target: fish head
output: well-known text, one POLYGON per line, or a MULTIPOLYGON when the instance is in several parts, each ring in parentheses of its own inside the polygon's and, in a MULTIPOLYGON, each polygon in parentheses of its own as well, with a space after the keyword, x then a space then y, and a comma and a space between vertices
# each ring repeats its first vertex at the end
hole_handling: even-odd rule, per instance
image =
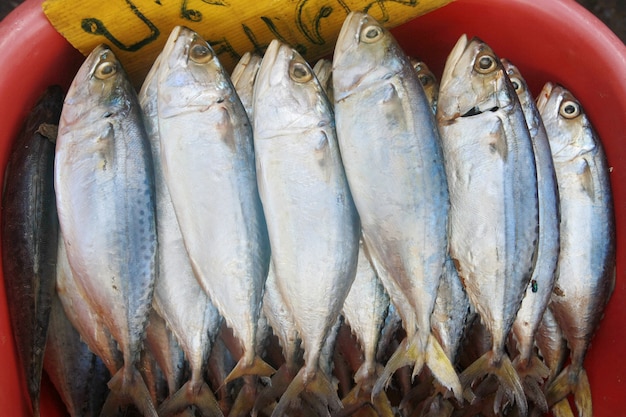
POLYGON ((469 40, 466 35, 462 35, 448 56, 440 83, 440 93, 438 101, 437 117, 441 123, 451 122, 460 117, 472 116, 489 111, 494 112, 501 109, 505 111, 512 107, 518 101, 513 87, 499 58, 486 43, 477 38, 469 40))
POLYGON ((290 131, 309 129, 313 126, 318 126, 322 123, 327 125, 332 124, 332 109, 319 82, 312 69, 303 57, 292 47, 278 40, 273 40, 267 48, 257 75, 254 90, 253 110, 255 115, 255 132, 263 132, 262 136, 280 136, 282 132, 274 130, 284 127, 290 131), (269 117, 281 123, 266 123, 261 119, 269 117), (269 134, 266 129, 272 129, 273 133, 269 134))
POLYGON ((129 99, 129 92, 133 89, 128 80, 121 64, 113 52, 107 45, 101 44, 92 51, 78 71, 68 91, 65 101, 62 117, 64 121, 63 126, 72 127, 84 120, 90 119, 93 121, 95 116, 99 119, 104 119, 119 115, 123 117, 131 111, 132 104, 129 99))
POLYGON ((435 75, 424 62, 415 58, 411 58, 410 61, 417 74, 419 80, 424 90, 432 108, 436 110, 439 91, 439 83, 435 75))
POLYGON ((520 71, 517 66, 516 66, 507 59, 505 58, 501 58, 501 62, 508 77, 514 89, 517 94, 519 99, 523 107, 527 100, 531 99, 531 95, 529 91, 528 86, 525 80, 522 76, 520 71))
POLYGON ((342 100, 355 92, 384 81, 403 71, 406 66, 408 59, 390 32, 386 29, 375 19, 365 13, 359 12, 351 12, 346 19, 340 31, 334 52, 333 61, 333 82, 334 98, 336 102, 342 100))
POLYGON ((544 85, 537 99, 537 106, 546 127, 553 156, 555 160, 570 160, 596 149, 595 133, 580 103, 569 90, 560 85, 549 82, 544 85))
POLYGON ((211 47, 202 37, 192 30, 182 26, 177 26, 172 31, 163 49, 158 76, 160 103, 165 104, 159 107, 159 117, 169 117, 189 111, 201 111, 234 99, 234 88, 227 73, 211 47))

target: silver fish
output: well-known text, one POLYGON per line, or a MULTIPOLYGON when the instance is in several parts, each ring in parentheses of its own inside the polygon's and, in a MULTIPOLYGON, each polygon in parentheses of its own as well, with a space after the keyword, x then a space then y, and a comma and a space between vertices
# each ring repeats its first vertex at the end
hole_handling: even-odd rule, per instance
POLYGON ((413 375, 419 374, 425 363, 445 387, 452 389, 457 397, 461 396, 461 386, 455 370, 431 332, 431 317, 447 251, 447 218, 449 200, 438 131, 431 109, 415 70, 391 34, 370 16, 354 12, 347 17, 340 32, 333 57, 333 79, 337 132, 344 166, 362 224, 364 242, 376 271, 401 317, 407 337, 389 361, 373 392, 379 393, 396 370, 406 365, 413 365, 413 375))
POLYGON ((332 73, 332 61, 322 58, 317 61, 313 67, 313 71, 324 91, 328 99, 332 104, 333 100, 333 96, 332 73))
POLYGON ((112 376, 123 366, 123 359, 115 341, 111 335, 102 318, 96 312, 88 302, 74 276, 67 257, 66 248, 63 240, 60 236, 57 256, 56 283, 56 292, 61 302, 66 316, 88 347, 93 352, 101 359, 112 376))
POLYGON ((254 53, 246 52, 241 58, 233 70, 230 78, 242 104, 245 109, 249 119, 253 121, 253 111, 252 104, 254 83, 261 63, 262 57, 259 55, 254 53))
MULTIPOLYGON (((469 41, 463 34, 449 54, 441 81, 437 114, 442 141, 451 202, 450 217, 450 253, 472 304, 488 329, 492 339, 492 349, 464 371, 461 376, 465 387, 485 374, 496 374, 508 398, 518 405, 521 416, 527 413, 527 403, 520 381, 504 348, 505 344, 533 271, 538 234, 538 207, 536 171, 531 139, 517 95, 498 58, 488 45, 476 38, 469 41)), ((499 412, 500 405, 496 401, 494 411, 499 412)))
POLYGON ((254 136, 259 188, 268 225, 276 283, 302 339, 305 365, 298 373, 274 410, 273 415, 281 415, 302 391, 312 392, 326 406, 332 409, 340 408, 341 404, 328 378, 320 368, 320 353, 331 328, 336 321, 355 275, 358 247, 358 221, 343 169, 336 140, 331 107, 310 67, 296 51, 274 39, 267 50, 257 77, 254 93, 254 136))
POLYGON ((547 135, 534 100, 525 81, 517 68, 507 60, 502 59, 502 63, 516 91, 522 107, 532 140, 535 157, 537 173, 539 212, 539 236, 536 259, 530 283, 527 289, 512 329, 518 344, 519 356, 523 366, 529 365, 533 354, 534 336, 540 324, 552 292, 554 282, 559 249, 559 198, 555 171, 547 135))
POLYGON ((172 32, 163 50, 158 77, 158 111, 162 169, 193 269, 200 284, 238 339, 244 350, 243 356, 226 382, 247 374, 269 375, 275 371, 256 355, 256 331, 270 256, 267 232, 257 188, 251 127, 243 107, 226 72, 209 45, 198 34, 184 27, 176 27, 172 32))
POLYGON ((197 280, 188 255, 163 170, 161 154, 161 144, 170 138, 160 136, 158 114, 158 78, 162 57, 158 56, 146 78, 138 96, 143 111, 154 163, 154 178, 156 194, 156 206, 157 228, 159 240, 159 272, 155 284, 153 304, 158 315, 163 318, 168 328, 175 336, 191 368, 190 380, 158 408, 160 416, 168 416, 179 410, 194 405, 205 415, 221 415, 221 412, 209 386, 204 381, 203 376, 210 351, 220 329, 221 319, 217 310, 197 280))
POLYGON ((33 415, 39 417, 39 401, 42 370, 50 313, 55 284, 55 269, 58 229, 53 180, 54 151, 57 127, 63 102, 63 90, 58 86, 52 86, 45 91, 29 114, 20 133, 10 151, 2 197, 2 264, 11 324, 21 368, 30 398, 33 415))
POLYGON ((436 112, 439 90, 439 83, 435 75, 424 62, 416 58, 410 58, 410 61, 418 75, 418 77, 424 89, 424 91, 434 113, 436 112))
POLYGON ((569 345, 571 362, 552 383, 546 394, 550 403, 573 391, 576 405, 580 416, 592 416, 591 393, 583 362, 594 332, 598 326, 615 284, 615 265, 616 259, 615 224, 608 164, 601 143, 580 104, 568 90, 558 85, 546 83, 536 101, 549 138, 559 188, 561 215, 561 250, 559 255, 555 288, 552 295, 550 307, 569 345))
POLYGON ((353 334, 359 343, 364 358, 361 366, 354 375, 355 388, 342 400, 344 408, 359 407, 363 404, 371 402, 380 416, 394 416, 390 403, 384 391, 372 398, 371 391, 382 370, 380 364, 376 361, 376 356, 382 329, 386 319, 390 302, 389 297, 368 258, 362 242, 360 240, 356 276, 343 306, 342 313, 353 334))
POLYGON ((258 411, 263 409, 279 399, 302 366, 302 356, 301 341, 293 317, 287 307, 287 302, 283 299, 277 284, 273 266, 270 262, 270 266, 263 299, 263 312, 281 348, 285 362, 272 377, 270 386, 261 392, 256 399, 252 415, 256 416, 258 411))
POLYGON ((110 374, 101 359, 91 352, 88 347, 80 338, 79 334, 65 315, 64 310, 59 298, 55 296, 52 302, 49 327, 49 335, 46 346, 44 361, 44 369, 61 397, 71 417, 93 417, 98 416, 108 392, 107 382, 110 378, 110 374))
POLYGON ((119 403, 131 401, 147 416, 156 416, 156 411, 136 366, 151 305, 157 262, 157 247, 154 188, 151 155, 136 94, 121 65, 109 48, 101 44, 93 50, 79 70, 67 94, 62 112, 56 147, 55 186, 60 224, 72 272, 87 301, 102 320, 122 351, 125 365, 109 382, 111 392, 103 408, 103 415, 112 414, 119 403))

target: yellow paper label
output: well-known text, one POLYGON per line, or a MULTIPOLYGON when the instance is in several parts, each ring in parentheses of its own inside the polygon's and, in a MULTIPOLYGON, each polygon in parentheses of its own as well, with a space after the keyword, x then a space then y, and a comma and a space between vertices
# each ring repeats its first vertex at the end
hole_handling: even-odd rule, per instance
POLYGON ((261 55, 272 39, 276 38, 291 44, 310 62, 331 53, 343 22, 350 11, 357 10, 366 11, 390 29, 411 19, 448 3, 453 0, 97 0, 46 0, 43 4, 43 10, 55 29, 60 33, 78 50, 87 56, 98 44, 105 43, 110 46, 136 85, 140 84, 156 57, 162 49, 173 27, 177 25, 183 25, 197 32, 211 44, 223 65, 231 70, 246 51, 254 51, 261 55))

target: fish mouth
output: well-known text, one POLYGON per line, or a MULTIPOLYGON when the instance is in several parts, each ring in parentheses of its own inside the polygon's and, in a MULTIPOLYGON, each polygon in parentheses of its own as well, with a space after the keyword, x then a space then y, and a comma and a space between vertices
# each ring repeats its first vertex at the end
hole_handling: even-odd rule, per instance
POLYGON ((542 112, 548 102, 553 90, 556 85, 551 82, 546 82, 538 96, 536 100, 536 104, 538 111, 542 112))
POLYGON ((497 112, 500 108, 501 107, 496 106, 489 108, 485 110, 481 110, 478 106, 475 106, 471 108, 466 112, 460 115, 460 117, 464 118, 466 117, 470 117, 483 114, 485 112, 497 112))
POLYGON ((449 54, 444 67, 444 72, 441 77, 441 84, 440 88, 445 84, 452 81, 454 77, 454 72, 458 63, 465 51, 469 43, 467 35, 463 33, 449 54))

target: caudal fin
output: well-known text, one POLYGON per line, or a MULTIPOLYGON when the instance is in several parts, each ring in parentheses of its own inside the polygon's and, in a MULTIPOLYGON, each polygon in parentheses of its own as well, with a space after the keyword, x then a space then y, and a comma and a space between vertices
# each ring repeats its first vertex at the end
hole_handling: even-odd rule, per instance
POLYGON ((534 404, 545 414, 548 410, 548 404, 542 389, 541 386, 544 380, 549 377, 550 371, 546 365, 541 361, 537 355, 533 355, 529 362, 523 361, 519 355, 513 363, 520 379, 527 399, 534 404))
POLYGON ((143 379, 138 371, 134 367, 130 370, 122 367, 111 379, 108 384, 110 392, 103 406, 100 417, 118 416, 119 410, 131 404, 135 405, 142 415, 146 417, 159 417, 152 401, 150 393, 143 379))
POLYGON ((273 367, 268 364, 259 357, 255 356, 253 361, 251 365, 246 365, 244 362, 244 357, 240 360, 229 374, 224 380, 223 385, 225 385, 232 381, 237 379, 245 375, 254 375, 262 377, 268 377, 274 374, 276 371, 273 367))
POLYGON ((406 337, 401 343, 387 363, 381 375, 374 386, 372 394, 376 395, 385 389, 395 371, 402 367, 406 366, 413 365, 413 377, 419 373, 425 364, 428 367, 435 378, 441 385, 453 392, 458 401, 462 401, 463 390, 459 377, 450 361, 437 340, 432 334, 429 335, 427 344, 425 349, 420 349, 419 336, 417 334, 409 341, 406 337))
POLYGON ((197 386, 193 386, 191 381, 188 381, 174 394, 161 404, 157 413, 161 417, 175 416, 182 411, 194 405, 202 417, 223 417, 223 414, 209 386, 203 382, 197 386))
POLYGON ((374 396, 371 392, 371 385, 369 388, 361 384, 358 384, 342 399, 343 409, 336 414, 335 417, 345 417, 353 415, 358 409, 369 405, 376 413, 380 417, 394 417, 395 415, 390 402, 384 390, 374 396))
POLYGON ((592 417, 593 413, 592 406, 591 391, 586 371, 582 367, 577 371, 568 365, 549 386, 546 393, 546 397, 548 404, 552 407, 566 398, 570 394, 574 394, 574 401, 580 417, 592 417))
POLYGON ((462 372, 460 379, 463 386, 466 390, 465 396, 469 398, 473 397, 470 387, 472 383, 488 375, 493 375, 497 378, 501 385, 498 389, 498 394, 494 403, 494 412, 497 414, 501 412, 502 402, 502 394, 506 396, 510 403, 515 403, 519 411, 519 415, 526 416, 528 412, 528 405, 521 381, 512 363, 507 355, 503 355, 499 364, 492 364, 491 361, 493 354, 491 351, 483 355, 462 372))
POLYGON ((342 408, 342 404, 337 395, 336 390, 328 377, 319 368, 315 373, 311 379, 305 383, 305 376, 307 368, 303 366, 296 375, 289 385, 272 413, 272 417, 277 417, 286 415, 290 405, 297 402, 299 398, 302 394, 308 394, 304 397, 310 404, 315 406, 320 405, 326 410, 332 413, 336 412, 342 408), (315 405, 309 400, 312 396, 317 400, 315 405))
POLYGON ((295 374, 295 369, 293 372, 287 364, 283 364, 271 378, 271 382, 269 386, 261 391, 256 398, 251 415, 255 417, 257 416, 258 412, 264 409, 277 401, 286 390, 293 379, 295 374))

